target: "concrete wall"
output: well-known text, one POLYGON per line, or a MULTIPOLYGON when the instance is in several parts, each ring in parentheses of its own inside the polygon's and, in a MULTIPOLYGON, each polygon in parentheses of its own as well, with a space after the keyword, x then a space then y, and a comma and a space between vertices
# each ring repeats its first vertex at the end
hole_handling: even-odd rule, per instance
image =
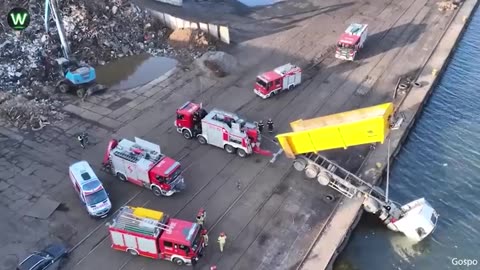
POLYGON ((155 0, 155 1, 168 4, 176 6, 182 6, 183 4, 183 0, 155 0))
MULTIPOLYGON (((207 33, 211 36, 227 44, 230 44, 229 28, 227 26, 223 26, 209 23, 196 22, 184 20, 166 13, 153 10, 148 10, 154 17, 159 19, 163 24, 172 29, 186 28, 193 29, 198 29, 202 30, 207 33)), ((164 1, 177 1, 175 0, 161 0, 164 1)))

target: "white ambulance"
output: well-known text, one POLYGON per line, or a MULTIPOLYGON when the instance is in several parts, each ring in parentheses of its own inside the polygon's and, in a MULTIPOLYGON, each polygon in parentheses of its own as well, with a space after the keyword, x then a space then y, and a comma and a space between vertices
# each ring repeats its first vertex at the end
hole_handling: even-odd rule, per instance
POLYGON ((80 161, 73 164, 69 167, 69 176, 75 190, 84 204, 90 216, 95 217, 106 218, 111 209, 112 205, 107 193, 102 184, 87 161, 80 161))

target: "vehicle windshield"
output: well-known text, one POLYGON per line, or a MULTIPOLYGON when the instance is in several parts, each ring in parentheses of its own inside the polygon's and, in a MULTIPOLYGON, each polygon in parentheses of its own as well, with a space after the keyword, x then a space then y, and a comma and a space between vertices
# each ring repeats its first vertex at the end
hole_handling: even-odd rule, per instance
POLYGON ((257 77, 256 82, 257 83, 262 86, 262 87, 267 88, 267 82, 266 82, 261 79, 257 77))
POLYGON ((35 265, 39 262, 44 260, 45 258, 39 255, 35 254, 29 257, 16 268, 19 270, 29 270, 35 265))
POLYGON ((349 44, 342 43, 338 43, 337 46, 339 49, 353 49, 354 47, 353 45, 349 44))
POLYGON ((92 194, 86 195, 85 197, 86 203, 87 205, 92 206, 104 201, 108 198, 106 191, 103 189, 100 190, 92 194))
POLYGON ((181 173, 182 171, 181 167, 178 167, 167 179, 168 182, 174 181, 181 173))

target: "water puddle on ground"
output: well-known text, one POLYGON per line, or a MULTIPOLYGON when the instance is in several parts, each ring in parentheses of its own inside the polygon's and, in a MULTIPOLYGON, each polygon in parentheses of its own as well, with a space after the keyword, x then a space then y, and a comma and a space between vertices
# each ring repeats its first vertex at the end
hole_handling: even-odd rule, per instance
POLYGON ((285 1, 286 0, 236 0, 239 2, 249 7, 255 7, 272 5, 278 3, 285 1))
POLYGON ((111 90, 125 90, 144 85, 157 78, 174 68, 178 64, 177 60, 165 57, 154 57, 148 54, 141 54, 118 59, 103 66, 96 67, 97 78, 97 82, 107 86, 111 90))

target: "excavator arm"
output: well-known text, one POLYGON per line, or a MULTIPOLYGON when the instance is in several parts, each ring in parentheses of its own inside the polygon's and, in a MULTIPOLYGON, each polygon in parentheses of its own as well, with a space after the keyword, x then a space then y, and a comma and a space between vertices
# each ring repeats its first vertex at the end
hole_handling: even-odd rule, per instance
POLYGON ((57 29, 61 43, 62 50, 65 58, 69 60, 70 49, 63 24, 62 19, 59 13, 58 8, 57 0, 45 0, 45 10, 44 19, 45 29, 48 34, 49 28, 49 22, 50 16, 53 18, 56 24, 57 29))
POLYGON ((392 102, 379 105, 305 120, 298 120, 290 123, 292 132, 277 135, 276 137, 287 157, 294 158, 298 155, 308 153, 315 153, 320 151, 343 148, 345 149, 352 146, 374 143, 378 142, 383 143, 390 130, 390 119, 394 112, 394 107, 392 102))

